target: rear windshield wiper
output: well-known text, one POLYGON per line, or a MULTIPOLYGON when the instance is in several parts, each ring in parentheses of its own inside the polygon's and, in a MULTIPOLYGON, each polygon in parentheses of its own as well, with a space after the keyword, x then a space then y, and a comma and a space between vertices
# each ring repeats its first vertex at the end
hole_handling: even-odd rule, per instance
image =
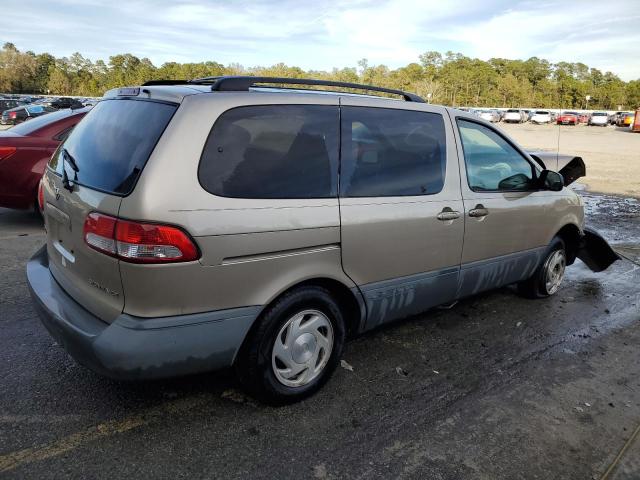
POLYGON ((63 147, 62 149, 63 159, 63 161, 65 157, 68 160, 71 167, 76 173, 79 172, 79 167, 78 167, 74 157, 69 153, 67 149, 63 147))
POLYGON ((77 181, 77 176, 79 169, 75 160, 73 156, 68 152, 66 148, 62 147, 61 149, 62 159, 62 182, 64 188, 71 192, 73 191, 74 186, 69 180, 66 170, 65 165, 67 161, 71 167, 74 172, 74 185, 77 181))

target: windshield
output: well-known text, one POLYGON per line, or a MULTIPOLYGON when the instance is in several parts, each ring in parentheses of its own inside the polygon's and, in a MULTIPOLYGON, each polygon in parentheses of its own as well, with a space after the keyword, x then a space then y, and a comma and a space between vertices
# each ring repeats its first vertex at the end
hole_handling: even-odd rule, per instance
POLYGON ((549 112, 545 111, 536 111, 535 114, 538 115, 549 115, 549 112))
POLYGON ((607 114, 603 112, 595 112, 591 115, 596 116, 607 116, 607 114))
MULTIPOLYGON (((130 193, 156 144, 177 108, 174 104, 151 101, 113 99, 100 101, 74 129, 68 138, 54 154, 49 164, 50 168, 61 174, 63 165, 61 152, 64 148, 77 164, 77 183, 101 191, 123 195, 130 193)), ((70 172, 67 161, 67 174, 72 174, 75 178, 75 172, 70 172)))

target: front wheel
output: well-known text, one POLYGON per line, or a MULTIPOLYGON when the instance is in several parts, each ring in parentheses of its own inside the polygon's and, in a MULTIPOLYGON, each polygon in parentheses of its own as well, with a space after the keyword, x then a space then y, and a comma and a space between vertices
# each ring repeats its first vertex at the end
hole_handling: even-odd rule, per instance
POLYGON ((567 259, 565 245, 561 238, 555 237, 547 250, 542 262, 530 278, 518 284, 518 290, 520 294, 528 298, 542 298, 550 296, 556 293, 560 287, 563 280, 567 263, 567 259))
POLYGON ((264 402, 277 405, 292 403, 303 399, 319 390, 335 369, 341 356, 345 338, 344 320, 339 306, 325 288, 313 286, 299 288, 285 294, 265 310, 240 353, 236 365, 236 372, 243 387, 253 396, 264 402))

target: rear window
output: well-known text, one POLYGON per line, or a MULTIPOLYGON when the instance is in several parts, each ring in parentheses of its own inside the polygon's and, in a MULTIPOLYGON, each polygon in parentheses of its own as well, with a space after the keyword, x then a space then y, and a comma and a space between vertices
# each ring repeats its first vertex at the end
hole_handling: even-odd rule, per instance
MULTIPOLYGON (((62 170, 62 148, 66 149, 78 165, 77 180, 78 184, 109 193, 124 195, 130 193, 156 144, 177 109, 177 105, 152 101, 126 100, 102 100, 86 115, 52 157, 49 166, 60 174, 62 170)), ((67 172, 71 179, 75 176, 74 172, 68 167, 67 172)))
POLYGON ((199 179, 203 188, 214 195, 237 198, 324 198, 337 196, 338 135, 339 115, 338 106, 302 105, 265 105, 259 106, 238 107, 222 114, 213 126, 206 143, 199 166, 199 179))
POLYGON ((535 114, 538 115, 547 115, 550 113, 547 111, 536 111, 535 114))
POLYGON ((342 107, 341 156, 342 162, 340 196, 355 197, 409 196, 437 194, 443 187, 446 163, 445 128, 441 114, 395 109, 356 107, 342 107))
POLYGON ((507 113, 520 113, 520 111, 515 109, 511 109, 507 110, 507 113))
POLYGON ((608 114, 603 112, 595 112, 591 115, 594 116, 608 116, 608 114))

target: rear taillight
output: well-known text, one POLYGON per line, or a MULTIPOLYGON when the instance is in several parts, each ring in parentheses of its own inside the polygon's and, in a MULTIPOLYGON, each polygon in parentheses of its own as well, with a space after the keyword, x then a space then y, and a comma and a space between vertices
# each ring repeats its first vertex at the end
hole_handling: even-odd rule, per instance
POLYGON ((40 212, 44 212, 44 197, 43 182, 42 177, 39 182, 38 189, 38 193, 37 198, 40 211, 40 212))
POLYGON ((17 112, 9 112, 9 115, 8 115, 10 119, 14 119, 17 118, 17 112))
POLYGON ((128 262, 139 263, 163 263, 192 261, 197 259, 199 255, 197 247, 188 234, 179 228, 173 226, 145 223, 119 219, 92 211, 87 217, 84 226, 84 235, 85 241, 91 248, 128 262))
POLYGON ((107 254, 116 256, 115 228, 117 219, 113 217, 93 212, 86 217, 84 225, 83 234, 85 241, 90 247, 107 254))
POLYGON ((0 146, 0 160, 4 159, 12 155, 16 151, 16 147, 0 146))

